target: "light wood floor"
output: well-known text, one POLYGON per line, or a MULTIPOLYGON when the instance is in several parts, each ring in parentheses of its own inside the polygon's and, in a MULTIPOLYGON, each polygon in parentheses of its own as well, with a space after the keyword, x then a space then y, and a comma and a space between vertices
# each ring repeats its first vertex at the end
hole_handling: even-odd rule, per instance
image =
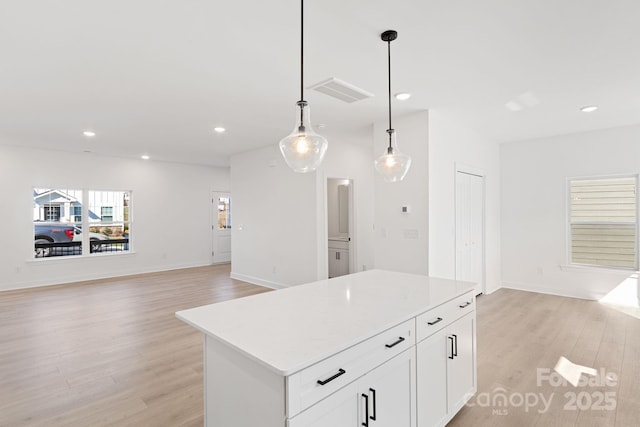
MULTIPOLYGON (((19 291, 0 292, 0 426, 201 426, 203 422, 202 343, 200 333, 175 318, 174 312, 186 308, 267 291, 260 287, 229 279, 229 266, 223 265, 19 291)), ((594 302, 504 289, 478 299, 478 390, 473 407, 465 407, 449 426, 605 426, 632 427, 640 425, 640 320, 594 302), (552 370, 561 355, 580 365, 603 369, 618 376, 616 387, 552 387, 545 382, 541 387, 536 384, 536 370, 543 367, 552 370), (597 392, 614 392, 616 410, 565 410, 566 392, 585 393, 597 400, 597 392), (553 394, 549 410, 541 414, 543 403, 525 410, 519 403, 518 396, 533 398, 528 393, 543 394, 546 400, 553 394), (506 406, 487 406, 484 397, 494 398, 501 390, 513 403, 506 406)), ((583 395, 580 407, 588 403, 583 395)))
POLYGON ((477 298, 478 393, 471 401, 447 426, 452 427, 573 426, 632 427, 640 426, 640 319, 593 301, 561 297, 504 289, 493 294, 477 298), (551 372, 562 355, 574 363, 604 371, 617 377, 616 385, 609 387, 559 385, 544 378, 538 381, 538 368, 551 372), (497 395, 507 396, 507 405, 501 405, 497 395), (546 411, 542 397, 550 403, 546 411), (601 400, 605 395, 614 403, 601 400), (523 401, 529 399, 528 407, 523 401))
POLYGON ((0 292, 0 427, 32 426, 203 426, 202 338, 199 332, 174 317, 175 311, 267 291, 268 289, 229 279, 229 265, 222 265, 19 291, 0 292))

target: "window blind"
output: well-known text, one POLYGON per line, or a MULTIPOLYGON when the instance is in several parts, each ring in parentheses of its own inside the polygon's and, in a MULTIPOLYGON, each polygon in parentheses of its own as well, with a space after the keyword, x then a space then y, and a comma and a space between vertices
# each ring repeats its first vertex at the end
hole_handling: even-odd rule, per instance
POLYGON ((598 266, 637 269, 636 241, 637 227, 637 200, 636 191, 637 181, 636 177, 624 177, 624 178, 578 179, 570 181, 570 202, 571 263, 598 266))

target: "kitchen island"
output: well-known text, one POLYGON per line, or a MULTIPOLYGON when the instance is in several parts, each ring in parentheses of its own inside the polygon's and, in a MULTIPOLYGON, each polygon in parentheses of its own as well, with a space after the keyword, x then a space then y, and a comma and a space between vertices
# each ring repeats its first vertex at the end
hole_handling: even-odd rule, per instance
POLYGON ((177 317, 204 333, 205 425, 218 427, 302 427, 383 426, 404 427, 445 425, 476 390, 475 298, 472 283, 394 272, 372 270, 178 312, 177 317))

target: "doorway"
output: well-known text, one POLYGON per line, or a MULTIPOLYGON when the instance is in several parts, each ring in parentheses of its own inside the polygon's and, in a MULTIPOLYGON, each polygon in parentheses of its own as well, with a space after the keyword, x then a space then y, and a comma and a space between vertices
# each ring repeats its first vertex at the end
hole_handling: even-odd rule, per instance
POLYGON ((231 200, 230 193, 226 192, 212 192, 212 263, 216 264, 223 263, 227 263, 231 261, 231 229, 232 225, 231 218, 231 200))
POLYGON ((483 172, 472 168, 456 166, 455 180, 455 279, 473 282, 477 285, 474 287, 476 295, 485 292, 485 251, 484 236, 485 208, 484 181, 485 177, 483 172))
POLYGON ((352 243, 354 235, 353 204, 353 180, 345 178, 328 178, 326 189, 327 225, 328 275, 329 278, 345 275, 354 272, 355 247, 352 243))

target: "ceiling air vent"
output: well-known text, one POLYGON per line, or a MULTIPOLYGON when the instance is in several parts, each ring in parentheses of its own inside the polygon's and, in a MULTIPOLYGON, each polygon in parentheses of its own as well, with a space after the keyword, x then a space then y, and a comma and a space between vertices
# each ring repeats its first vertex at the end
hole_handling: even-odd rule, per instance
POLYGON ((374 95, 355 86, 336 78, 331 77, 310 87, 309 88, 349 103, 365 99, 374 96, 374 95))

